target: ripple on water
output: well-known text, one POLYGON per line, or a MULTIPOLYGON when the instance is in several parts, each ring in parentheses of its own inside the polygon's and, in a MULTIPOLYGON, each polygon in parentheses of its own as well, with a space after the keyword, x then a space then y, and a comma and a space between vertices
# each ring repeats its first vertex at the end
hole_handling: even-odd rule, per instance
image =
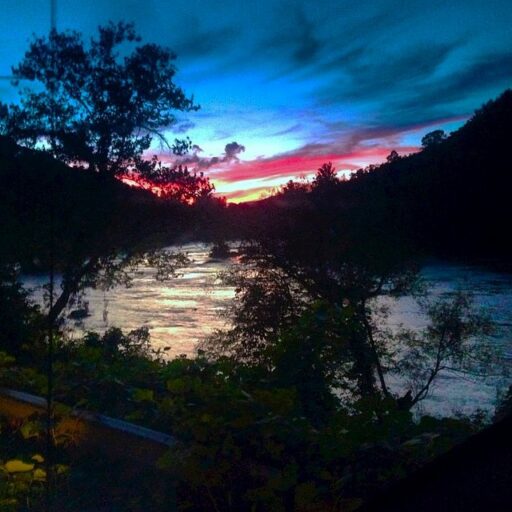
MULTIPOLYGON (((152 345, 156 348, 172 347, 165 352, 167 358, 182 354, 193 354, 199 340, 228 325, 224 312, 234 296, 234 289, 221 283, 218 278, 218 273, 227 269, 226 262, 210 260, 208 256, 209 247, 203 244, 193 244, 182 247, 192 262, 181 271, 181 276, 164 283, 154 280, 154 269, 146 268, 136 275, 130 288, 118 287, 105 293, 99 290, 90 290, 85 298, 89 303, 91 316, 85 319, 81 325, 70 324, 71 331, 77 335, 86 330, 95 330, 101 332, 111 326, 120 326, 126 331, 145 326, 150 329, 152 345)), ((490 314, 497 326, 497 331, 489 340, 503 349, 503 364, 512 364, 512 276, 488 271, 465 265, 438 264, 428 266, 422 270, 422 275, 431 286, 434 295, 446 296, 460 289, 473 292, 475 299, 481 310, 490 314)), ((495 400, 497 383, 491 380, 486 383, 455 379, 450 375, 443 375, 430 398, 421 405, 428 411, 443 413, 455 407, 467 412, 477 406, 486 406, 495 400)), ((390 302, 391 312, 388 325, 395 328, 400 324, 413 328, 421 328, 426 322, 415 302, 409 297, 404 297, 396 301, 390 302)), ((27 286, 34 289, 34 296, 40 300, 42 296, 41 286, 46 282, 45 276, 28 276, 24 281, 27 286)))

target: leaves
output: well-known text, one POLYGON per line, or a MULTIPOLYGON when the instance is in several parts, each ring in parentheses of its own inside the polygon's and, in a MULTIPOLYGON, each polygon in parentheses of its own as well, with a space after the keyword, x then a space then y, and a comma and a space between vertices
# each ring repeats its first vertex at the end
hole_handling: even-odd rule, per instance
POLYGON ((137 163, 143 152, 149 148, 153 134, 165 141, 162 130, 175 122, 174 111, 194 110, 198 108, 174 82, 175 69, 173 65, 175 55, 167 49, 153 44, 136 45, 140 40, 131 24, 121 23, 100 27, 98 37, 91 40, 87 46, 78 32, 72 31, 62 32, 52 31, 48 37, 35 37, 22 61, 13 71, 17 78, 39 83, 39 93, 22 88, 22 106, 11 106, 5 124, 7 132, 19 140, 34 143, 45 138, 50 138, 53 152, 64 162, 84 165, 96 172, 118 175, 137 163), (120 50, 123 45, 133 49, 126 57, 122 57, 120 50))
POLYGON ((154 400, 154 391, 150 389, 135 389, 133 393, 133 398, 135 402, 141 402, 146 401, 153 402, 154 400))
POLYGON ((38 421, 25 421, 20 428, 20 432, 24 439, 36 438, 40 436, 44 433, 44 428, 42 424, 38 421))
POLYGON ((26 463, 21 460, 17 459, 13 459, 6 462, 4 465, 5 470, 9 473, 23 473, 28 472, 33 470, 35 466, 31 463, 26 463))
POLYGON ((42 482, 46 481, 46 473, 43 469, 39 468, 38 468, 34 470, 33 477, 36 482, 37 481, 42 482))

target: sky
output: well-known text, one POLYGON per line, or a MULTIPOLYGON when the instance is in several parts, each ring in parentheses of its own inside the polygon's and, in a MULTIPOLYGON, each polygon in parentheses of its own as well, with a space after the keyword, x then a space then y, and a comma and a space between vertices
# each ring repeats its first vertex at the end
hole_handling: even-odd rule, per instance
MULTIPOLYGON (((260 198, 293 178, 311 176, 321 164, 330 160, 342 174, 383 161, 393 149, 404 155, 418 150, 423 134, 439 128, 449 132, 459 127, 482 104, 512 85, 512 1, 504 0, 330 0, 57 0, 56 20, 58 28, 80 30, 88 38, 107 21, 133 21, 143 40, 172 48, 177 53, 177 82, 202 108, 197 112, 180 115, 168 137, 189 136, 196 147, 188 159, 189 165, 203 171, 212 179, 218 193, 235 202, 260 198)), ((50 24, 50 0, 0 0, 0 75, 9 75, 11 66, 20 61, 32 34, 46 34, 50 24)), ((0 101, 13 101, 13 91, 8 81, 0 81, 0 101)), ((165 153, 157 145, 152 152, 165 153)))

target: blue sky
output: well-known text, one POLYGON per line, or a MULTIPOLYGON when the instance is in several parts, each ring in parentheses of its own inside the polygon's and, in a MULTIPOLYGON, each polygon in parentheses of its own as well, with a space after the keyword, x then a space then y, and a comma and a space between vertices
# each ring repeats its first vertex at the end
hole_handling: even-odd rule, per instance
MULTIPOLYGON (((424 133, 434 128, 455 129, 479 106, 512 85, 512 2, 508 0, 433 0, 429 2, 390 0, 362 0, 358 2, 339 0, 296 1, 268 0, 172 0, 98 0, 93 2, 58 0, 57 19, 59 29, 76 29, 88 36, 109 20, 133 21, 144 40, 172 47, 178 55, 178 83, 200 103, 201 110, 180 119, 174 131, 187 134, 201 149, 194 158, 211 176, 219 191, 234 199, 253 198, 295 176, 312 173, 323 160, 332 159, 338 169, 349 170, 382 160, 393 148, 405 154, 415 149, 424 133), (237 141, 236 151, 225 150, 227 144, 237 141)), ((32 33, 45 34, 50 24, 50 0, 0 0, 0 75, 6 75, 20 59, 32 33)), ((13 100, 11 87, 5 81, 0 83, 0 101, 13 100)))

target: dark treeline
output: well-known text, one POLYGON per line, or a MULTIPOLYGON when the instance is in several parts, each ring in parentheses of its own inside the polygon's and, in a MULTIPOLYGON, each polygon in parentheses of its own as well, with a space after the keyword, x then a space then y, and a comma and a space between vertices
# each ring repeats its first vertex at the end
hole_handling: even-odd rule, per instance
POLYGON ((359 171, 349 180, 320 180, 317 186, 309 187, 291 183, 277 194, 265 200, 229 207, 230 229, 242 237, 276 234, 293 229, 318 233, 319 223, 326 223, 333 233, 348 240, 373 238, 375 242, 386 246, 398 242, 404 250, 411 250, 422 254, 471 260, 482 259, 510 261, 510 246, 503 232, 503 226, 512 216, 512 205, 509 197, 512 181, 508 143, 512 129, 512 90, 507 90, 497 99, 486 104, 461 128, 448 136, 437 130, 423 139, 424 147, 419 153, 401 157, 392 152, 386 163, 359 171))
POLYGON ((73 258, 77 260, 82 254, 105 253, 115 250, 127 250, 141 243, 157 247, 198 238, 208 238, 209 221, 224 204, 210 197, 202 198, 193 207, 179 200, 159 198, 149 191, 126 185, 116 178, 81 169, 75 169, 55 160, 47 153, 18 146, 9 138, 0 136, 0 229, 2 233, 0 244, 1 262, 20 262, 24 271, 47 271, 50 255, 59 264, 73 258))
POLYGON ((190 148, 189 139, 168 141, 162 132, 176 122, 176 112, 188 112, 199 108, 174 81, 176 71, 173 52, 157 45, 142 43, 132 24, 111 22, 98 30, 97 36, 86 43, 81 34, 71 31, 58 32, 54 30, 46 37, 34 37, 21 61, 12 70, 15 77, 11 84, 19 91, 21 102, 8 105, 0 102, 0 211, 2 222, 1 254, 3 262, 46 268, 50 259, 61 267, 90 259, 98 261, 107 254, 140 251, 141 246, 165 245, 178 238, 189 237, 194 230, 194 218, 201 218, 200 212, 217 202, 211 199, 212 186, 204 176, 191 172, 185 167, 164 165, 155 157, 148 160, 145 156, 155 138, 173 154, 182 154, 190 148), (131 189, 116 179, 128 176, 157 185, 166 200, 159 200, 148 192, 131 189), (195 202, 199 208, 185 208, 195 202))
POLYGON ((510 260, 510 249, 503 231, 503 223, 512 216, 512 207, 508 198, 512 177, 508 169, 508 135, 512 130, 512 91, 506 91, 496 100, 485 105, 461 128, 450 135, 429 141, 425 136, 425 147, 419 153, 401 157, 391 154, 386 163, 360 170, 349 180, 328 179, 313 188, 291 183, 269 199, 222 208, 222 202, 206 200, 191 208, 176 200, 162 200, 145 190, 129 187, 117 180, 94 173, 70 168, 42 152, 19 147, 5 137, 0 138, 0 210, 3 256, 24 263, 29 270, 35 259, 41 260, 48 249, 50 217, 54 218, 54 231, 60 248, 70 245, 75 239, 90 240, 86 235, 108 226, 111 238, 121 237, 129 245, 151 233, 153 241, 159 245, 196 239, 213 240, 272 236, 295 229, 301 232, 320 233, 319 227, 327 224, 332 235, 349 240, 372 239, 375 244, 394 245, 398 250, 443 257, 496 260, 505 263, 510 260))

